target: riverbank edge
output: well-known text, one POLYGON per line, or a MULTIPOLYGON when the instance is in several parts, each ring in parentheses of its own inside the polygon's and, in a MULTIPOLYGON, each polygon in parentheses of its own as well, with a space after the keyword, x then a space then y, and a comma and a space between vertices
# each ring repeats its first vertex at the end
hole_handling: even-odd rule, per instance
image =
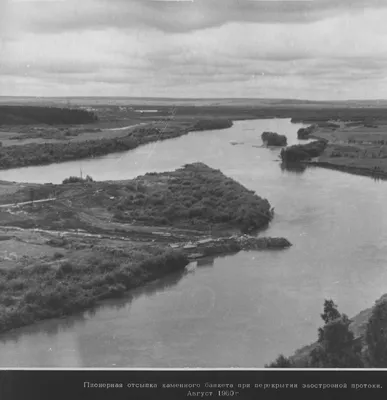
MULTIPOLYGON (((355 175, 371 177, 371 178, 378 179, 387 180, 387 173, 377 169, 373 166, 369 168, 360 167, 355 165, 342 164, 338 164, 334 162, 324 161, 320 161, 319 159, 321 155, 316 157, 311 157, 311 159, 294 161, 292 162, 311 167, 319 167, 343 172, 355 175)), ((307 147, 309 145, 313 143, 321 142, 326 142, 328 148, 331 143, 326 139, 318 135, 318 131, 315 131, 319 128, 314 128, 314 132, 310 134, 303 139, 311 140, 315 141, 303 144, 295 145, 301 148, 307 147)), ((353 163, 355 159, 351 159, 350 162, 353 163)), ((326 150, 325 148, 322 154, 323 155, 326 150)), ((286 147, 284 151, 288 150, 286 147)))
POLYGON ((71 298, 68 299, 71 304, 63 303, 61 307, 55 310, 40 309, 31 307, 15 310, 9 315, 1 315, 0 324, 0 335, 25 326, 29 326, 41 321, 50 319, 66 317, 72 315, 92 309, 98 305, 101 301, 111 299, 123 297, 129 291, 143 286, 151 282, 162 278, 176 272, 183 270, 190 262, 187 256, 181 252, 168 249, 163 255, 150 258, 139 264, 135 275, 130 278, 128 276, 120 282, 112 285, 110 291, 96 296, 85 296, 81 293, 77 299, 71 298))
POLYGON ((373 169, 357 167, 358 166, 343 165, 322 161, 301 161, 301 163, 310 167, 318 167, 349 173, 355 175, 365 176, 370 177, 377 179, 387 179, 387 173, 376 171, 373 169))
MULTIPOLYGON (((375 167, 369 168, 360 167, 355 165, 342 164, 338 164, 334 162, 324 161, 320 161, 317 159, 313 160, 304 160, 299 162, 307 166, 318 167, 339 171, 355 175, 362 176, 370 177, 376 179, 387 180, 387 173, 373 169, 375 167)), ((314 128, 313 132, 308 135, 306 139, 312 139, 316 141, 320 141, 322 140, 327 142, 328 146, 332 144, 325 138, 319 135, 319 130, 318 125, 314 128)), ((353 163, 355 159, 351 159, 350 162, 353 163)))
MULTIPOLYGON (((10 149, 16 152, 23 152, 24 149, 28 149, 34 152, 33 148, 40 149, 47 147, 47 152, 40 154, 41 158, 28 160, 24 157, 11 161, 11 165, 5 167, 0 164, 0 171, 6 171, 12 169, 43 166, 54 164, 59 164, 97 157, 102 157, 111 154, 117 154, 133 150, 141 146, 183 136, 192 132, 196 132, 218 130, 229 129, 234 125, 234 121, 229 119, 196 119, 190 127, 166 133, 164 138, 161 130, 155 139, 154 133, 149 136, 144 135, 138 140, 133 139, 133 132, 126 136, 100 139, 92 139, 79 142, 72 142, 54 143, 46 142, 42 144, 37 144, 33 143, 21 145, 5 146, 0 146, 0 151, 5 153, 4 158, 11 159, 13 155, 9 155, 10 149), (62 159, 55 161, 51 160, 48 155, 54 151, 62 156, 67 155, 66 159, 62 159), (84 150, 85 154, 67 153, 69 144, 78 147, 78 151, 84 150), (92 154, 89 152, 96 148, 98 149, 98 154, 92 154), (23 163, 16 161, 23 160, 23 163)), ((152 125, 148 128, 152 130, 152 125)), ((153 124, 150 121, 149 125, 153 124)))

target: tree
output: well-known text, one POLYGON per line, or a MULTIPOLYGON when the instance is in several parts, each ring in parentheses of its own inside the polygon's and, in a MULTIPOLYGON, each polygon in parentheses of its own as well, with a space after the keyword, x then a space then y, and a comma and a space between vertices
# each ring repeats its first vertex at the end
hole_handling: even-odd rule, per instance
POLYGON ((335 303, 331 300, 325 300, 324 305, 324 311, 321 317, 325 323, 324 327, 319 328, 318 336, 318 345, 311 353, 310 367, 323 368, 358 368, 364 366, 361 357, 361 344, 355 340, 353 332, 348 328, 351 322, 347 316, 339 312, 335 303))
POLYGON ((325 300, 324 305, 324 311, 322 315, 321 313, 321 317, 326 324, 338 318, 340 318, 341 315, 337 308, 337 305, 332 301, 334 300, 325 300))
POLYGON ((365 352, 367 361, 370 365, 370 367, 379 368, 387 368, 387 299, 382 299, 381 301, 377 302, 373 308, 371 316, 368 321, 365 334, 366 349, 365 352))
POLYGON ((294 368, 294 364, 290 358, 287 358, 281 354, 281 355, 278 356, 276 360, 268 365, 265 365, 266 368, 294 368))

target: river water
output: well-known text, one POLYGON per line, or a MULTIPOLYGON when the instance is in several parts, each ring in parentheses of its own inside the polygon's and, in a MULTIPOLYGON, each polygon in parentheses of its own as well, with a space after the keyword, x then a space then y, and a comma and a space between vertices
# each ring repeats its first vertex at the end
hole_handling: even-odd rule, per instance
POLYGON ((286 237, 294 244, 289 250, 279 251, 244 252, 199 264, 191 263, 184 272, 170 276, 129 293, 126 298, 107 302, 97 309, 64 319, 46 321, 0 336, 0 367, 259 367, 275 359, 279 352, 289 356, 296 349, 316 340, 324 298, 332 298, 339 306, 339 310, 351 316, 372 305, 375 300, 387 291, 387 215, 384 211, 387 194, 387 183, 336 171, 314 168, 303 171, 283 171, 278 161, 279 149, 261 148, 260 134, 266 129, 286 134, 290 144, 297 143, 296 132, 301 125, 291 124, 289 120, 270 120, 238 121, 228 130, 192 133, 179 138, 144 146, 133 151, 86 161, 0 172, 0 180, 40 182, 60 182, 70 175, 78 175, 80 170, 98 180, 131 178, 147 172, 172 170, 186 163, 201 161, 223 172, 269 200, 275 208, 275 217, 265 235, 286 237))

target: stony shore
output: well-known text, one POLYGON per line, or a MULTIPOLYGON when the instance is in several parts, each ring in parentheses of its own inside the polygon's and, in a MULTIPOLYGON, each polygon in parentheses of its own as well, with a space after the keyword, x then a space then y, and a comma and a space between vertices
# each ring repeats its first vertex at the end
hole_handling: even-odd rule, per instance
POLYGON ((277 250, 289 248, 292 245, 286 238, 257 237, 246 235, 235 235, 230 237, 213 238, 211 237, 192 242, 171 244, 170 246, 174 249, 180 250, 187 255, 189 259, 196 259, 204 257, 220 255, 231 253, 235 253, 244 250, 277 250))

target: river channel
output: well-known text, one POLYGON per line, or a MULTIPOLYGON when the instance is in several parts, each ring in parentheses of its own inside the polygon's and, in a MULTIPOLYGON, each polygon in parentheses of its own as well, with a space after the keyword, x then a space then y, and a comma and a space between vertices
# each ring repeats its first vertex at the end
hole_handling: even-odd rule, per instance
POLYGON ((320 168, 310 168, 303 171, 284 171, 278 161, 279 149, 262 148, 260 136, 263 131, 270 130, 287 135, 289 144, 297 143, 296 133, 300 126, 284 119, 237 121, 233 127, 226 130, 191 133, 179 138, 147 145, 132 151, 85 161, 18 169, 0 172, 0 180, 58 183, 70 175, 89 174, 96 180, 128 179, 145 173, 173 170, 187 163, 199 161, 218 169, 269 200, 275 210, 275 218, 264 235, 285 237, 293 243, 291 249, 280 251, 242 252, 236 255, 218 258, 200 264, 191 263, 184 272, 166 277, 129 293, 126 298, 107 302, 97 309, 63 319, 45 321, 0 336, 0 367, 129 367, 167 368, 172 367, 262 367, 281 353, 289 355, 299 348, 316 340, 324 298, 332 298, 339 306, 339 310, 351 316, 372 305, 376 299, 387 291, 387 215, 384 210, 387 196, 387 183, 373 179, 320 168))

